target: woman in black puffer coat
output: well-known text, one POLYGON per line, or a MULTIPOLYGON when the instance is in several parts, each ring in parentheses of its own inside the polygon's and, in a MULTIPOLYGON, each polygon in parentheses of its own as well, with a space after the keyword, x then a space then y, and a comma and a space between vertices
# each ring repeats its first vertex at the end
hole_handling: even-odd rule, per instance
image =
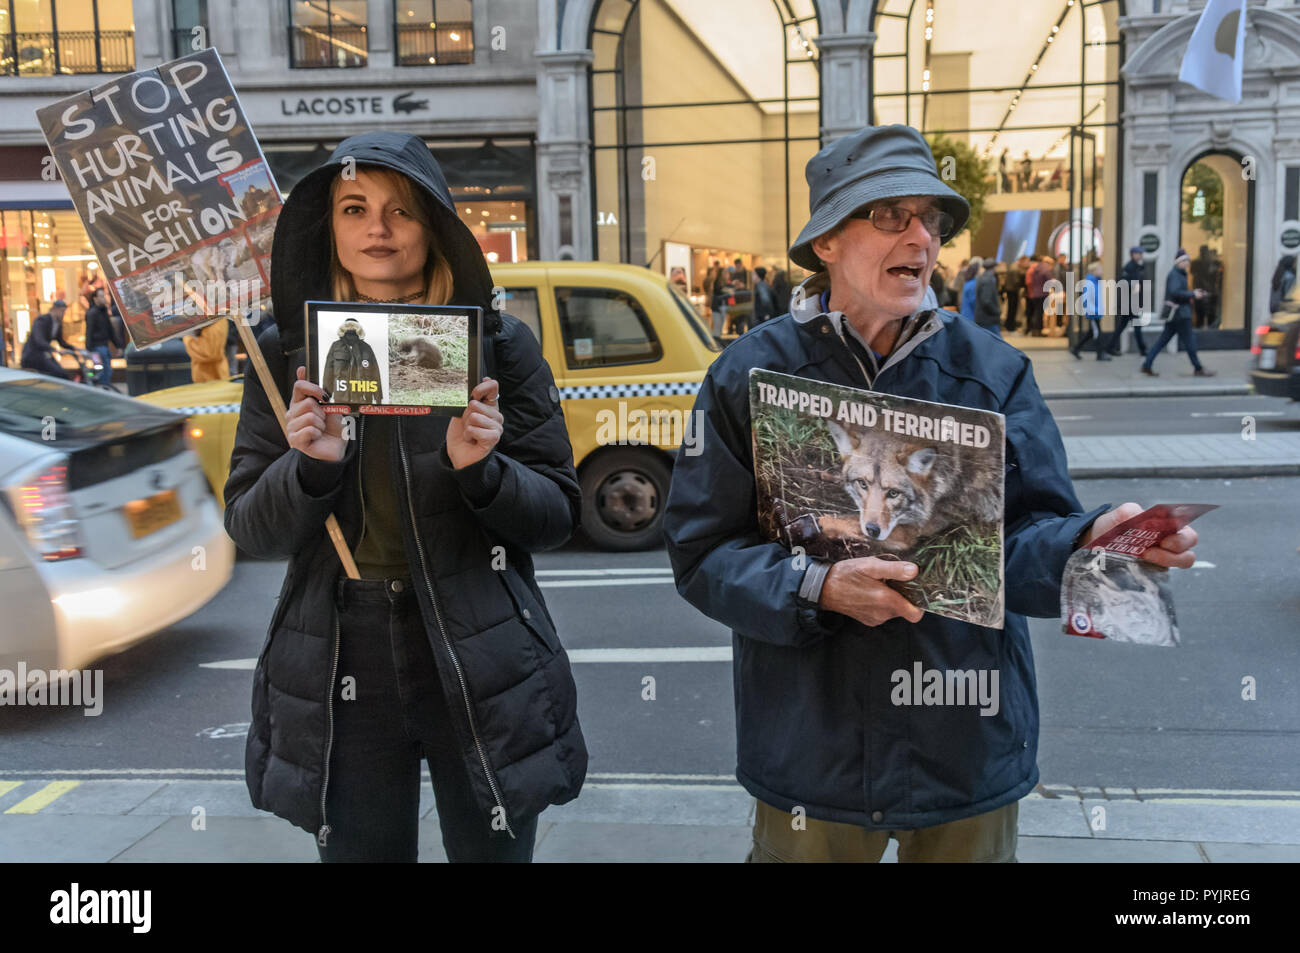
POLYGON ((272 255, 272 293, 278 326, 264 330, 258 342, 289 409, 287 443, 256 376, 248 374, 226 491, 226 531, 243 550, 262 558, 289 558, 288 568, 254 675, 252 721, 246 746, 246 778, 252 802, 315 834, 322 860, 416 860, 420 759, 428 760, 447 854, 451 860, 530 860, 539 811, 577 797, 588 764, 570 666, 534 577, 530 553, 561 546, 578 525, 580 494, 557 390, 533 334, 515 318, 492 311, 492 281, 479 246, 457 215, 443 177, 422 141, 406 134, 370 133, 344 140, 328 163, 297 184, 280 214, 272 255), (360 416, 355 439, 344 439, 341 417, 321 412, 322 388, 305 380, 303 302, 310 299, 403 301, 480 306, 484 309, 483 374, 461 418, 360 416), (347 580, 324 526, 334 512, 363 578, 347 580))

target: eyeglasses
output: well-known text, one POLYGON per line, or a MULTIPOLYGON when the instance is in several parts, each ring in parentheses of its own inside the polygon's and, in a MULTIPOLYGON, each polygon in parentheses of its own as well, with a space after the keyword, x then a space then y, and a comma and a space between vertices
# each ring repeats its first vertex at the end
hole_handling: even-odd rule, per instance
POLYGON ((924 227, 930 235, 941 238, 951 233, 954 223, 952 216, 943 210, 936 208, 928 208, 920 212, 914 212, 902 206, 896 205, 882 205, 869 208, 862 208, 850 213, 849 218, 869 220, 877 229, 887 232, 902 232, 906 230, 914 217, 919 217, 924 227))

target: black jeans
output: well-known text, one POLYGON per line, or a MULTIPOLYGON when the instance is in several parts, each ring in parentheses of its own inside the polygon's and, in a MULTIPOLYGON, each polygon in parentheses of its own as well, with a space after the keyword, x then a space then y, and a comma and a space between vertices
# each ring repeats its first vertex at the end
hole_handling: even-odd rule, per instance
POLYGON ((477 804, 451 721, 418 604, 409 579, 371 580, 340 579, 337 589, 340 649, 333 706, 334 730, 327 794, 327 819, 331 828, 325 848, 317 847, 322 861, 417 861, 421 757, 428 761, 445 851, 451 862, 531 862, 538 819, 510 819, 515 839, 506 830, 493 830, 490 816, 477 804))
MULTIPOLYGON (((1138 315, 1122 315, 1117 318, 1116 326, 1108 344, 1108 349, 1112 352, 1118 351, 1121 345, 1121 334, 1130 322, 1138 320, 1138 315)), ((1142 325, 1134 323, 1134 337, 1140 353, 1145 357, 1147 350, 1142 334, 1142 325)))
POLYGON ((1168 342, 1177 336, 1181 347, 1186 353, 1195 369, 1199 371, 1202 367, 1197 354, 1192 318, 1188 317, 1180 317, 1166 322, 1157 342, 1148 350, 1144 365, 1149 370, 1155 359, 1168 342))

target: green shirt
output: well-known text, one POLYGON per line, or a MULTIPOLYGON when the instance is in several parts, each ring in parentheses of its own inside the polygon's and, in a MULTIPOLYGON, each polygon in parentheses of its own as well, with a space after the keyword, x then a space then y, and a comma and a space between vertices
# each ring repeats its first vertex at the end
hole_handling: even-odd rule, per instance
POLYGON ((412 573, 405 551, 397 506, 401 505, 401 495, 392 478, 391 461, 395 451, 389 448, 395 438, 394 429, 398 424, 397 419, 379 416, 361 417, 358 474, 362 496, 363 534, 353 554, 362 579, 409 578, 412 573))

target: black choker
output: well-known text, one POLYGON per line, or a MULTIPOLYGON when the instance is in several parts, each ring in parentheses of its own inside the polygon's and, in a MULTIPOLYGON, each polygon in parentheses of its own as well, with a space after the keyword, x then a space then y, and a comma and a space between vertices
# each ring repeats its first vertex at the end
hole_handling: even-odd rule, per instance
POLYGON ((421 290, 401 297, 390 299, 384 299, 374 298, 357 292, 356 296, 359 301, 370 303, 411 303, 426 296, 427 290, 421 290))

